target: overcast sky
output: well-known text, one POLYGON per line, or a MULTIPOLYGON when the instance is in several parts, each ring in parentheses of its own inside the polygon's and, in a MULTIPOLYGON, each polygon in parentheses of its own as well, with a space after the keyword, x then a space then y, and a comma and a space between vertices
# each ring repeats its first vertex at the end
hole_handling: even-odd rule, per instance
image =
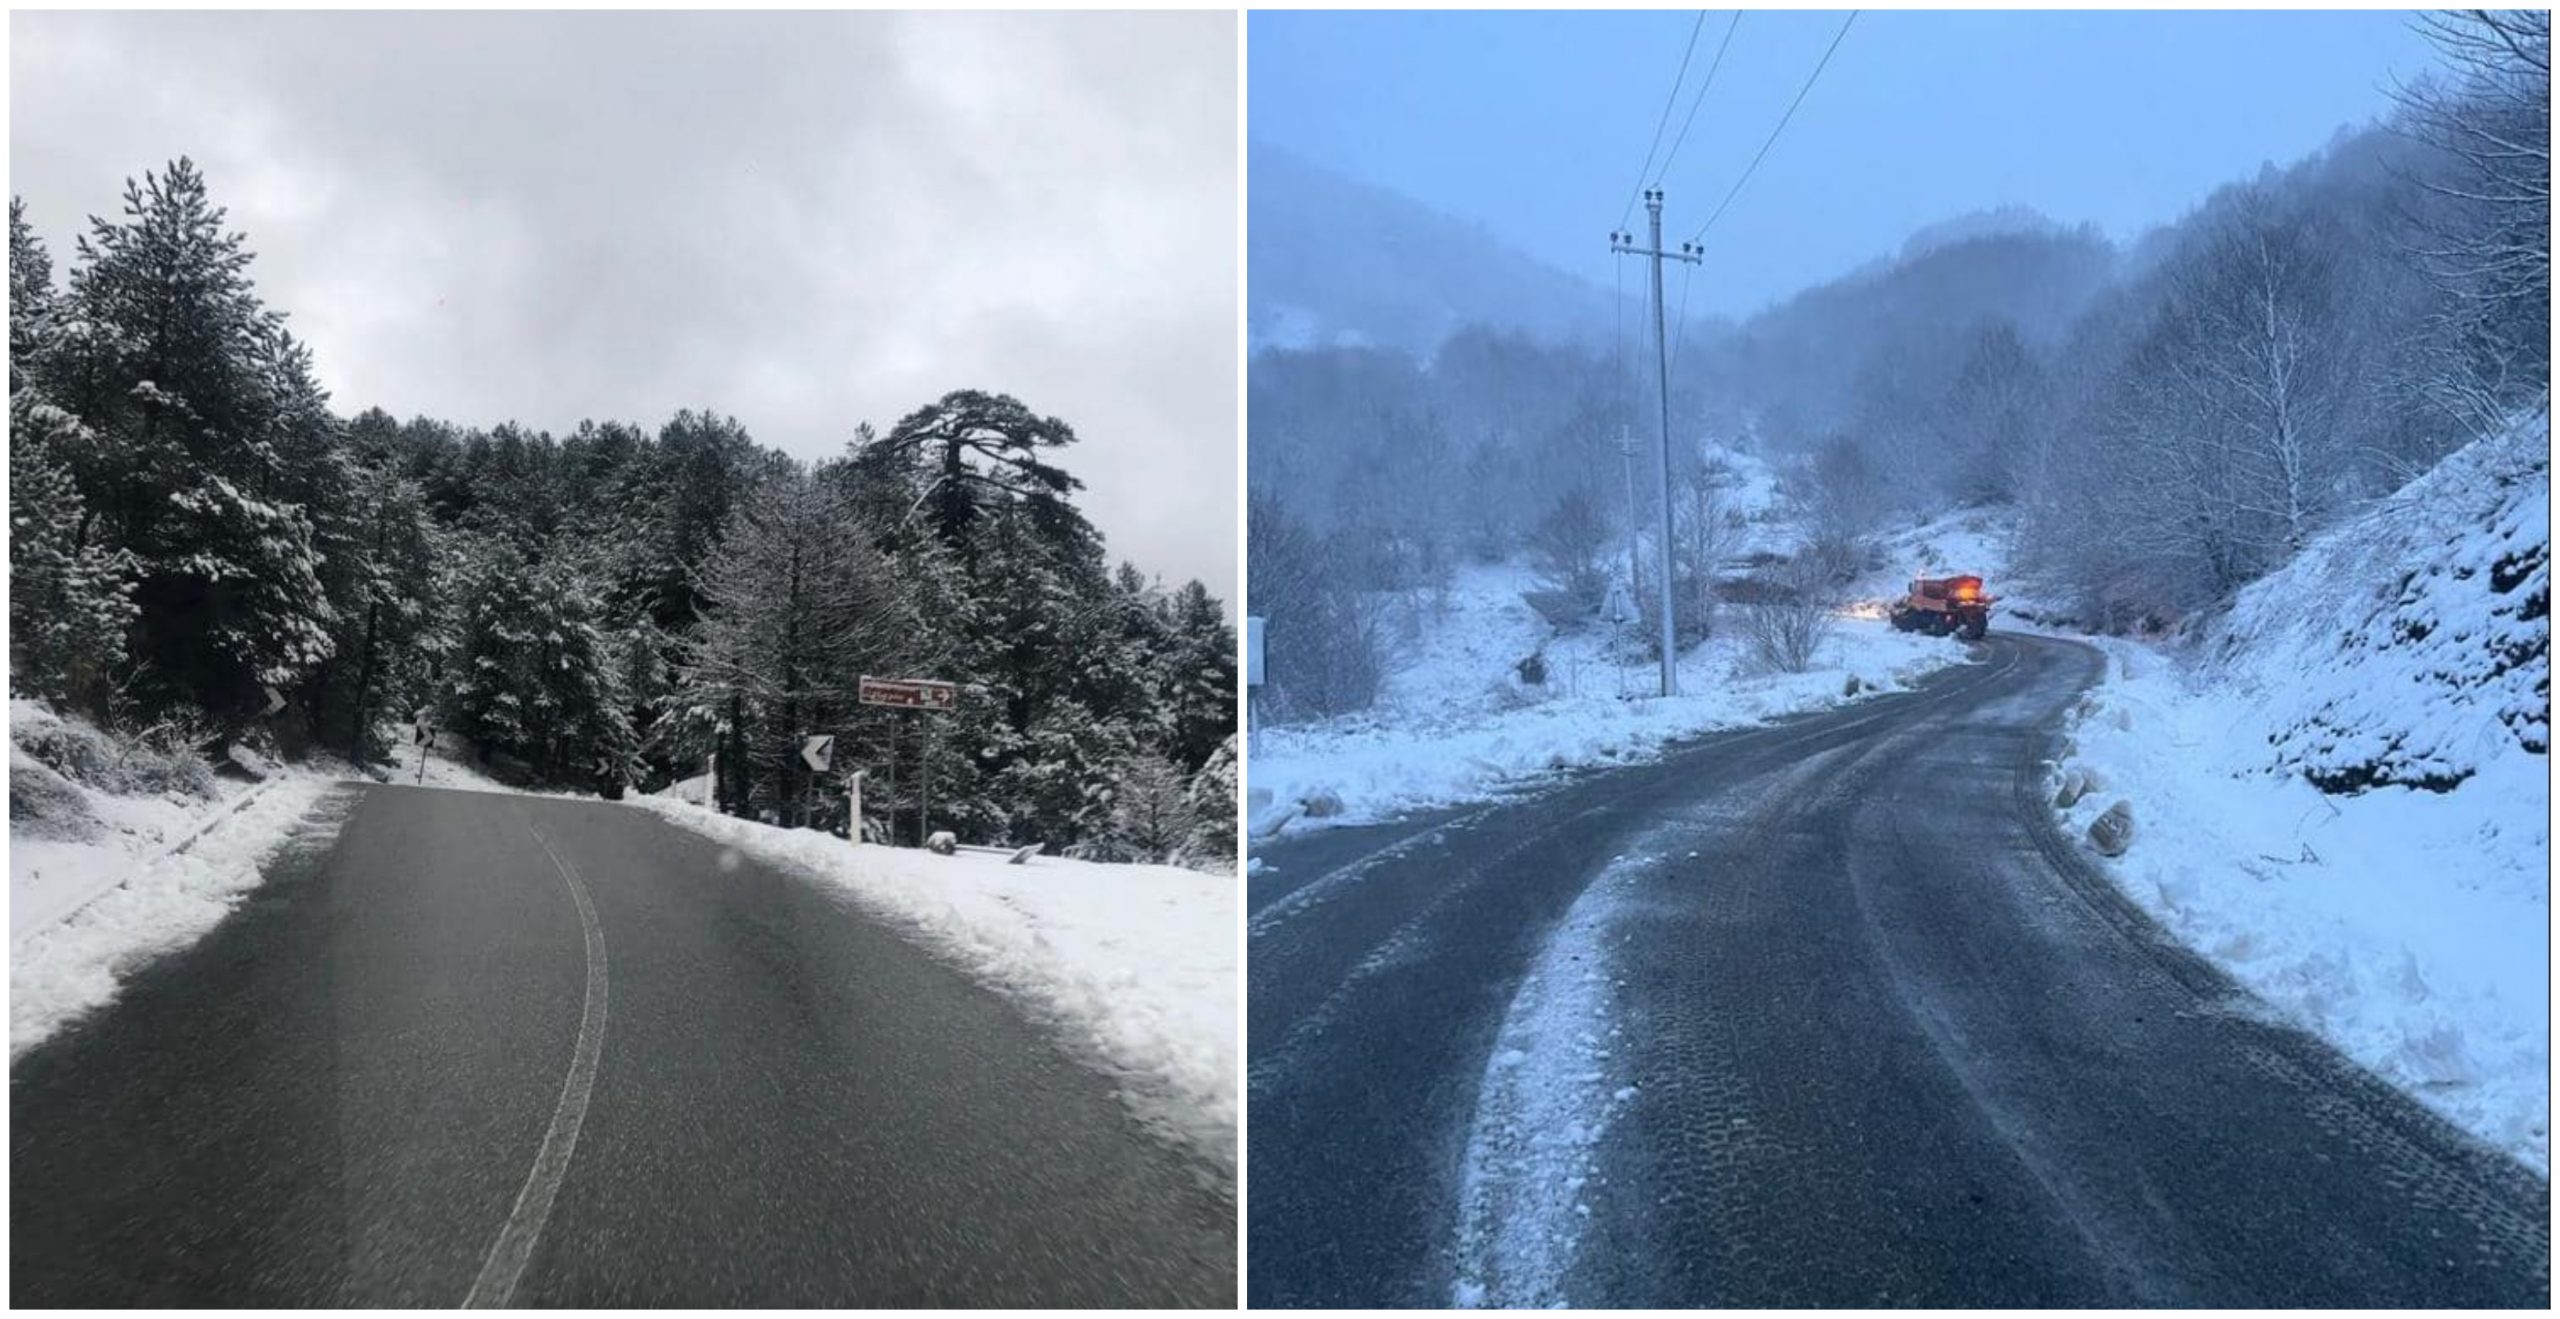
POLYGON ((1236 562, 1236 25, 1232 14, 15 14, 11 15, 11 183, 64 270, 86 215, 116 215, 124 179, 190 154, 254 250, 261 293, 311 345, 341 413, 373 406, 483 427, 511 419, 562 434, 587 417, 657 425, 685 406, 734 414, 763 442, 807 458, 835 453, 862 420, 881 428, 954 387, 1005 391, 1074 425, 1083 441, 1064 457, 1115 557, 1232 596, 1236 562))
MULTIPOLYGON (((1741 314, 1896 250, 1914 230, 1968 212, 2021 203, 2067 223, 2094 222, 2121 239, 2180 216, 2220 185, 2316 150, 2342 126, 2382 116, 2391 80, 2427 69, 2433 54, 2404 14, 2385 12, 1866 12, 1860 15, 1792 121, 1711 234, 1693 291, 1708 311, 1741 314)), ((1691 32, 1701 31, 1687 84, 1663 145, 1668 150, 1732 20, 1728 11, 1641 12, 1407 13, 1256 12, 1250 20, 1250 133, 1306 158, 1476 222, 1530 254, 1609 286, 1608 231, 1645 224, 1642 208, 1626 209, 1691 32)), ((1846 12, 1746 12, 1667 175, 1666 238, 1689 238, 1740 176, 1839 29, 1846 12)))

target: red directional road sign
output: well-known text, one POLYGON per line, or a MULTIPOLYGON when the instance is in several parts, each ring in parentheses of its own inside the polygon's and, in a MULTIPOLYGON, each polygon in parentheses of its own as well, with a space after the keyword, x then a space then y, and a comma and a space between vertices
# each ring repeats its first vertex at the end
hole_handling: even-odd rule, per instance
POLYGON ((877 678, 865 675, 858 681, 858 701, 863 704, 947 711, 956 708, 958 693, 957 684, 935 680, 896 678, 877 678))

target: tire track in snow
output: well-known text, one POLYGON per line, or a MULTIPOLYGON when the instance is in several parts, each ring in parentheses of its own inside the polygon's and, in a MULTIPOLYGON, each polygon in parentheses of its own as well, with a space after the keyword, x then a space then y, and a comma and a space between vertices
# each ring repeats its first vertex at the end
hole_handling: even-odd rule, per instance
POLYGON ((1611 1119, 1634 1095, 1616 1076, 1617 981, 1609 950, 1633 874, 1661 859, 1649 853, 1649 836, 1612 861, 1575 899, 1512 999, 1483 1078, 1461 1173, 1455 1307, 1548 1307, 1570 1304, 1562 1288, 1591 1213, 1582 1193, 1595 1173, 1599 1143, 1611 1119))

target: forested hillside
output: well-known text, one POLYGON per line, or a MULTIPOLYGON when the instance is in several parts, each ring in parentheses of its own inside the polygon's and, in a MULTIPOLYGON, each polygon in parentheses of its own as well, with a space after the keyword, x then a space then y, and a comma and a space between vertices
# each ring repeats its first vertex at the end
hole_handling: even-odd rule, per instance
POLYGON ((764 447, 718 410, 685 411, 657 427, 584 421, 568 434, 333 410, 306 347, 257 296, 246 237, 229 231, 199 172, 185 159, 128 186, 122 215, 91 221, 59 281, 17 198, 11 207, 11 689, 119 729, 157 729, 214 755, 243 740, 375 766, 419 718, 506 779, 615 795, 697 775, 716 751, 718 806, 732 814, 841 830, 843 772, 870 767, 865 815, 913 837, 920 738, 933 746, 932 823, 971 841, 1030 842, 1106 859, 1231 857, 1234 637, 1220 602, 1198 581, 1171 590, 1108 558, 1101 535, 1077 508, 1073 426, 999 392, 963 389, 923 403, 883 432, 848 418, 843 452, 812 464, 764 447), (944 678, 962 685, 959 711, 947 717, 856 706, 853 684, 859 675, 944 678), (834 770, 814 776, 797 755, 806 736, 836 736, 834 770))

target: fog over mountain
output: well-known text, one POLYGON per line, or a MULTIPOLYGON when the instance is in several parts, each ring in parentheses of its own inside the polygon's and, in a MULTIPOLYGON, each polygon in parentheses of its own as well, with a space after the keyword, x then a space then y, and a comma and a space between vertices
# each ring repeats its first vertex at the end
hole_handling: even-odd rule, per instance
POLYGON ((1602 341, 1611 332, 1611 292, 1510 247, 1483 228, 1389 190, 1354 181, 1273 146, 1256 144, 1249 149, 1248 328, 1253 347, 1382 346, 1426 356, 1456 329, 1470 324, 1503 328, 1554 341, 1602 341))

